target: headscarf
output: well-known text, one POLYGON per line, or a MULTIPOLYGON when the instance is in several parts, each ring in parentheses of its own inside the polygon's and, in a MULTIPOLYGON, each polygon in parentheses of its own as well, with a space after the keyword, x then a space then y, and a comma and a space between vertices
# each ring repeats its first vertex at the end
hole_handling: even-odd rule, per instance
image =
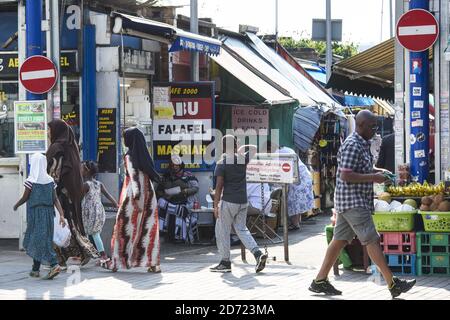
POLYGON ((68 195, 75 209, 70 218, 74 223, 79 231, 84 235, 84 230, 81 211, 82 188, 81 165, 79 150, 75 140, 74 134, 71 128, 62 120, 57 119, 47 123, 51 130, 51 144, 48 149, 46 154, 47 158, 47 170, 50 170, 50 167, 53 163, 53 158, 57 161, 63 156, 62 166, 58 183, 58 195, 62 188, 66 188, 68 195))
POLYGON ((154 168, 154 164, 152 159, 149 153, 147 148, 147 144, 145 138, 143 134, 139 129, 135 127, 131 127, 124 131, 124 143, 128 150, 127 154, 131 160, 132 166, 135 170, 139 170, 143 172, 149 176, 151 180, 159 182, 161 178, 154 168))
POLYGON ((26 181, 31 183, 44 184, 48 184, 55 181, 52 177, 47 174, 47 161, 45 155, 38 153, 34 153, 30 158, 30 173, 26 181))
POLYGON ((176 177, 182 177, 184 174, 184 167, 185 167, 184 163, 179 155, 175 154, 171 156, 171 159, 169 163, 169 173, 176 177), (175 166, 173 165, 179 165, 180 167, 179 171, 175 172, 173 167, 175 166))

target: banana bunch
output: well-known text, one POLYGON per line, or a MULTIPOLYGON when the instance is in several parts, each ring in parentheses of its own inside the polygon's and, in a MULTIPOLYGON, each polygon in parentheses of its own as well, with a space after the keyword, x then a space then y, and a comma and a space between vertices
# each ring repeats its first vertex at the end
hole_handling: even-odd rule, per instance
POLYGON ((443 182, 442 182, 437 185, 429 185, 426 181, 422 184, 418 183, 419 182, 414 182, 406 186, 388 186, 387 191, 393 196, 403 196, 407 197, 410 196, 417 197, 421 197, 431 195, 441 194, 445 192, 445 186, 443 182))

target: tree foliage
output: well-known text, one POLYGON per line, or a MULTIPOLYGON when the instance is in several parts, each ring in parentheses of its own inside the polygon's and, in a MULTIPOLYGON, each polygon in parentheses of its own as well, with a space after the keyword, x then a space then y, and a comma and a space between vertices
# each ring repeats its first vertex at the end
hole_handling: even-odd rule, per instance
MULTIPOLYGON (((314 49, 321 55, 326 53, 326 42, 320 41, 314 41, 309 39, 305 39, 295 40, 289 37, 290 38, 278 38, 282 46, 289 50, 303 48, 310 48, 314 49)), ((343 57, 344 59, 352 56, 358 53, 358 45, 352 42, 346 43, 332 42, 332 53, 343 57)))

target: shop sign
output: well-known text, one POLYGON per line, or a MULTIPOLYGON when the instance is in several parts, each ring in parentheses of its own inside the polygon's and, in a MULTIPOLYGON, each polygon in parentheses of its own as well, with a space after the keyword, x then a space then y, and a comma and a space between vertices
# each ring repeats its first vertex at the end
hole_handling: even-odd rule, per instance
POLYGON ((45 100, 36 100, 32 101, 14 101, 14 119, 15 141, 15 153, 33 153, 38 152, 45 153, 47 149, 47 105, 45 100))
POLYGON ((122 72, 128 73, 141 74, 155 74, 154 53, 147 51, 137 50, 129 48, 124 48, 123 54, 121 53, 122 65, 121 63, 122 68, 122 72))
POLYGON ((98 154, 97 158, 98 162, 99 170, 102 173, 116 173, 116 164, 117 160, 116 158, 117 150, 116 127, 116 108, 98 108, 98 131, 97 146, 98 154))
POLYGON ((269 110, 265 108, 260 108, 240 106, 233 106, 232 109, 232 126, 234 130, 240 129, 244 130, 244 132, 250 129, 254 130, 257 132, 264 129, 266 133, 269 126, 269 110))
MULTIPOLYGON (((19 62, 18 55, 16 52, 10 53, 0 53, 0 77, 17 77, 19 70, 19 62)), ((62 51, 60 58, 60 69, 63 74, 69 74, 78 72, 77 58, 77 52, 75 51, 66 52, 62 51)))
POLYGON ((214 109, 214 99, 213 82, 176 83, 171 83, 155 84, 152 91, 153 113, 153 151, 156 169, 164 171, 172 154, 180 154, 185 160, 187 156, 191 161, 185 161, 186 168, 195 171, 206 171, 211 169, 211 166, 205 163, 204 157, 207 152, 207 147, 211 142, 212 138, 211 134, 211 130, 214 126, 213 107, 214 109))

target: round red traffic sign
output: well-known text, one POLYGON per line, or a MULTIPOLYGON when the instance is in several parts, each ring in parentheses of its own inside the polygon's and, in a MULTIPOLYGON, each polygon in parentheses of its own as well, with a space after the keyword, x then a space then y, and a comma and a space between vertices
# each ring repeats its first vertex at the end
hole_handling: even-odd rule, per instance
POLYGON ((37 56, 32 56, 26 59, 21 66, 19 72, 19 77, 20 81, 27 91, 37 94, 42 94, 47 92, 51 90, 56 83, 57 77, 57 71, 56 67, 52 61, 46 57, 39 55, 35 55, 37 56))
POLYGON ((396 36, 400 44, 407 49, 414 52, 418 52, 426 50, 434 44, 437 39, 439 32, 439 28, 437 20, 430 12, 423 9, 412 9, 402 15, 398 21, 396 31, 396 36))
POLYGON ((291 167, 289 163, 284 163, 282 166, 282 170, 285 172, 289 172, 291 169, 291 167))

